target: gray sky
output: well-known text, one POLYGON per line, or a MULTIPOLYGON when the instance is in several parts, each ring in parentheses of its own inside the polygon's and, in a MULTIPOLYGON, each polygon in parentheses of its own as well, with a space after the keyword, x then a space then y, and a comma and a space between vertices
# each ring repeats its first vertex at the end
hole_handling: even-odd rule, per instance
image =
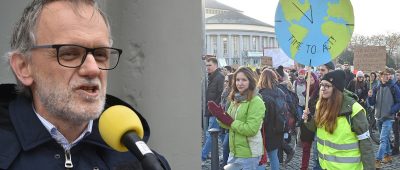
MULTIPOLYGON (((388 32, 400 32, 400 0, 351 0, 353 8, 355 15, 355 29, 354 34, 367 35, 384 34, 388 32)), ((272 25, 274 25, 274 21, 275 11, 279 0, 216 0, 218 1, 232 7, 237 9, 243 11, 245 15, 249 16, 272 25)))

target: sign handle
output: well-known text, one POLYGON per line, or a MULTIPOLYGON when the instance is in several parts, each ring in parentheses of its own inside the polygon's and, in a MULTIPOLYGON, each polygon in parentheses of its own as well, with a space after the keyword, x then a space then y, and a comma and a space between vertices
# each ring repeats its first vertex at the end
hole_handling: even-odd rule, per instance
MULTIPOLYGON (((308 112, 309 112, 309 106, 308 108, 309 99, 310 95, 309 97, 310 85, 310 81, 312 77, 311 76, 311 60, 310 58, 310 63, 308 67, 307 65, 307 73, 306 88, 306 94, 305 103, 306 101, 305 106, 305 111, 308 112)), ((307 117, 304 121, 306 124, 308 119, 308 114, 307 117)))

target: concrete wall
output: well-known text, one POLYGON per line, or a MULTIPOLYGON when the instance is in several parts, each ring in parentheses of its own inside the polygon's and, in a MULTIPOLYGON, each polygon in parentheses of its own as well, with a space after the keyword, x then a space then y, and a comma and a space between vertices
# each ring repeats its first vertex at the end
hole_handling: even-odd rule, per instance
MULTIPOLYGON (((122 59, 117 68, 109 73, 109 86, 108 93, 118 96, 134 106, 147 119, 151 129, 150 147, 163 154, 168 159, 173 170, 200 169, 201 130, 200 126, 201 110, 201 91, 202 63, 201 58, 203 47, 202 1, 174 0, 120 0, 116 1, 106 0, 100 0, 100 5, 110 17, 114 39, 114 46, 123 49, 122 59)), ((13 24, 20 15, 27 2, 20 0, 7 0, 0 3, 0 31, 0 53, 4 54, 9 48, 9 40, 13 24)), ((0 83, 15 82, 13 77, 3 60, 0 64, 0 83)))

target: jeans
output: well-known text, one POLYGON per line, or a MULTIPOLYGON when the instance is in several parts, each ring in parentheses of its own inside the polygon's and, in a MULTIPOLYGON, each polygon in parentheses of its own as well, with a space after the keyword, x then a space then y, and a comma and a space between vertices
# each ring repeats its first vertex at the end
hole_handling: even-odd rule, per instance
POLYGON ((268 158, 270 162, 270 164, 271 170, 279 170, 279 164, 278 153, 278 149, 274 149, 276 150, 273 150, 269 152, 267 152, 268 158))
POLYGON ((303 141, 301 142, 302 146, 302 151, 303 149, 302 157, 301 170, 308 170, 310 155, 311 148, 312 142, 311 140, 311 142, 307 141, 303 141))
POLYGON ((248 158, 241 158, 235 157, 231 154, 229 154, 228 162, 227 163, 229 164, 236 163, 241 165, 242 169, 243 170, 256 170, 258 166, 261 156, 248 158))
POLYGON ((313 170, 322 170, 321 165, 320 167, 319 160, 317 146, 317 135, 315 135, 314 141, 316 141, 312 143, 313 155, 314 165, 313 170))
MULTIPOLYGON (((207 131, 206 130, 205 142, 202 149, 202 156, 201 154, 202 161, 204 161, 206 160, 211 148, 212 142, 211 136, 209 132, 207 131)), ((220 128, 216 119, 216 117, 212 116, 210 116, 209 119, 209 124, 208 129, 216 128, 220 129, 220 128)), ((222 137, 220 134, 220 138, 222 137)), ((222 139, 221 140, 222 142, 222 139)))
POLYGON ((392 127, 393 129, 394 137, 393 152, 397 152, 398 154, 399 148, 399 121, 396 117, 392 127))
POLYGON ((227 162, 229 155, 230 150, 229 149, 229 132, 225 134, 224 139, 222 144, 223 146, 223 165, 226 165, 227 163, 227 162))
POLYGON ((382 160, 382 158, 386 155, 390 155, 391 151, 390 146, 390 142, 389 138, 390 132, 391 134, 393 120, 387 120, 383 121, 379 121, 377 122, 379 133, 380 131, 380 143, 379 148, 376 154, 376 160, 382 160))

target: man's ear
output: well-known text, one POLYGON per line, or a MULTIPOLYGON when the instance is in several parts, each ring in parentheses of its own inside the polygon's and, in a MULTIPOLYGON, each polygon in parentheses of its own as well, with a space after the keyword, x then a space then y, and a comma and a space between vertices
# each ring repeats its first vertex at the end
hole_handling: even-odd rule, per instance
POLYGON ((10 60, 10 65, 14 73, 19 80, 20 81, 26 86, 30 86, 33 82, 33 80, 31 68, 30 63, 27 58, 23 56, 23 54, 17 52, 13 52, 11 55, 10 60))

